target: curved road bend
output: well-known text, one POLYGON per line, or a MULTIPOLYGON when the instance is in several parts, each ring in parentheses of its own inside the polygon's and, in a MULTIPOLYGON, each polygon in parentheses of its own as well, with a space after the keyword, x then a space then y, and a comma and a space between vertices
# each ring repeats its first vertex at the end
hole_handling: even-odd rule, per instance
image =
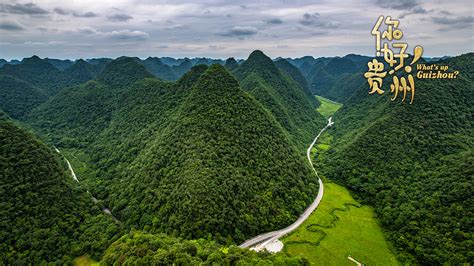
MULTIPOLYGON (((65 159, 72 176, 75 181, 79 183, 79 181, 72 167, 72 166, 68 160, 65 156, 62 157, 65 159)), ((111 216, 115 222, 120 224, 121 222, 115 217, 113 215, 109 209, 105 207, 101 207, 102 211, 107 214, 111 216)), ((98 201, 89 191, 88 189, 87 192, 91 197, 94 203, 97 203, 98 201)), ((53 146, 56 152, 60 154, 60 150, 56 148, 58 147, 53 146)))
POLYGON ((332 121, 332 116, 328 120, 328 124, 323 128, 315 138, 307 150, 307 158, 313 170, 318 178, 319 190, 317 196, 311 205, 309 205, 306 209, 294 223, 287 227, 279 230, 274 231, 261 234, 253 238, 247 240, 238 247, 245 248, 250 248, 259 251, 265 248, 271 244, 278 247, 275 249, 271 248, 271 251, 275 252, 280 251, 283 245, 282 246, 281 241, 279 245, 274 245, 275 243, 280 241, 278 239, 289 233, 293 231, 301 225, 319 205, 323 197, 324 191, 324 187, 322 182, 318 174, 313 165, 311 158, 311 151, 316 142, 321 135, 326 129, 334 124, 332 121))

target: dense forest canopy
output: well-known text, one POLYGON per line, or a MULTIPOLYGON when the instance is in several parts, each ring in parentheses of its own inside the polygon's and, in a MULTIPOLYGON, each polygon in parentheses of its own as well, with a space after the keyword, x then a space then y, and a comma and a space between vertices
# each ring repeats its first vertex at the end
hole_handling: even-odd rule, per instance
POLYGON ((72 263, 73 259, 84 255, 106 264, 175 263, 240 265, 247 264, 305 265, 306 259, 244 250, 236 247, 240 242, 259 233, 278 229, 292 223, 317 194, 317 179, 304 158, 304 150, 327 121, 316 111, 320 104, 314 93, 345 104, 336 114, 330 149, 317 156, 316 163, 323 176, 349 187, 359 199, 372 205, 403 262, 426 264, 459 264, 473 261, 473 213, 472 182, 474 156, 472 53, 439 61, 460 72, 458 78, 451 80, 417 80, 416 97, 413 105, 390 101, 388 97, 367 95, 367 82, 363 77, 368 57, 353 54, 341 57, 271 59, 257 49, 245 60, 227 59, 150 57, 144 60, 129 57, 76 60, 41 59, 36 56, 19 61, 0 61, 0 109, 1 221, 0 244, 1 261, 6 264, 72 263), (73 182, 62 155, 50 150, 53 145, 80 155, 80 183, 73 182), (105 205, 123 224, 118 224, 99 209, 105 205), (91 193, 99 200, 97 205, 91 200, 91 193), (35 130, 36 136, 24 129, 35 130))
POLYGON ((0 168, 3 172, 0 176, 0 219, 0 247, 1 261, 6 264, 37 264, 46 262, 67 263, 76 257, 86 254, 98 259, 107 246, 119 235, 121 229, 112 221, 110 217, 106 217, 92 201, 85 190, 72 184, 72 178, 68 173, 64 165, 53 151, 31 134, 26 132, 9 120, 0 111, 0 168))
POLYGON ((281 71, 275 63, 261 51, 258 50, 251 53, 247 60, 240 65, 234 72, 242 87, 257 99, 265 108, 271 112, 278 122, 288 133, 293 141, 299 148, 303 152, 305 148, 311 141, 315 133, 324 126, 325 120, 316 110, 320 103, 313 97, 308 96, 307 90, 285 72, 289 69, 281 71))
POLYGON ((289 257, 282 253, 275 255, 265 252, 257 252, 239 248, 235 246, 226 247, 205 239, 189 240, 185 240, 168 236, 163 234, 152 234, 135 231, 124 236, 111 245, 105 253, 101 261, 104 265, 147 265, 151 264, 158 265, 281 265, 310 265, 304 258, 296 257, 289 257))
POLYGON ((474 171, 474 157, 472 148, 474 144, 473 111, 474 88, 472 67, 474 54, 470 53, 440 62, 460 72, 458 78, 449 80, 416 80, 417 88, 415 102, 411 105, 400 102, 391 102, 388 96, 374 96, 367 93, 368 87, 364 83, 335 115, 334 140, 332 147, 318 164, 325 176, 349 186, 362 199, 374 205, 384 227, 389 230, 389 237, 400 250, 411 252, 420 263, 435 264, 449 263, 456 264, 473 261, 473 211, 474 201, 472 191, 474 171))
MULTIPOLYGON (((285 118, 295 121, 295 127, 288 131, 259 100, 241 88, 237 80, 223 67, 217 64, 208 68, 205 64, 198 64, 175 83, 162 81, 153 77, 137 59, 123 57, 109 63, 95 80, 63 90, 51 100, 35 109, 27 120, 50 141, 60 147, 80 149, 90 157, 91 163, 84 181, 92 193, 104 202, 118 218, 130 227, 179 235, 189 239, 211 235, 220 242, 236 243, 261 232, 277 229, 291 223, 315 197, 318 188, 316 180, 303 156, 304 152, 301 143, 307 145, 324 120, 315 110, 318 104, 291 76, 279 70, 273 62, 259 51, 258 56, 269 62, 251 75, 256 79, 269 80, 265 90, 269 91, 290 111, 285 118), (309 111, 297 112, 298 106, 306 106, 309 111), (266 69, 274 73, 272 77, 265 77, 266 69), (285 97, 293 98, 287 105, 285 97), (303 127, 300 131, 296 125, 303 127)), ((241 68, 254 71, 251 63, 241 68)), ((253 54, 246 62, 252 63, 253 54)), ((297 69, 288 67, 297 74, 297 69)), ((251 83, 251 76, 245 79, 251 83)))

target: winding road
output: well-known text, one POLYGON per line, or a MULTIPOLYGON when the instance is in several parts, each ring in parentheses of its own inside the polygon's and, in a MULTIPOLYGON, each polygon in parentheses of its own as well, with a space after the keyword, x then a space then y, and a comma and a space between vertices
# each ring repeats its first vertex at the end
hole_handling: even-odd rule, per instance
MULTIPOLYGON (((72 176, 75 181, 79 183, 79 181, 72 167, 72 166, 68 160, 64 155, 63 157, 67 164, 72 176)), ((122 223, 115 217, 114 217, 110 210, 106 207, 101 207, 101 210, 108 215, 110 215, 116 223, 122 223)), ((94 203, 97 203, 98 201, 89 191, 88 189, 87 192, 91 197, 94 203)), ((60 150, 57 147, 53 146, 56 152, 60 154, 60 150)))
POLYGON ((315 169, 311 159, 311 151, 316 142, 321 135, 326 129, 334 124, 332 121, 332 117, 329 117, 327 125, 323 128, 315 138, 307 150, 307 158, 313 170, 318 178, 319 190, 317 196, 311 205, 309 205, 306 209, 294 223, 285 228, 278 230, 261 234, 257 236, 247 240, 238 247, 245 248, 250 248, 254 250, 259 251, 263 249, 266 249, 271 252, 276 252, 280 251, 283 247, 283 243, 278 239, 284 236, 293 231, 301 225, 311 214, 318 206, 323 198, 324 190, 323 182, 321 180, 316 170, 315 169))

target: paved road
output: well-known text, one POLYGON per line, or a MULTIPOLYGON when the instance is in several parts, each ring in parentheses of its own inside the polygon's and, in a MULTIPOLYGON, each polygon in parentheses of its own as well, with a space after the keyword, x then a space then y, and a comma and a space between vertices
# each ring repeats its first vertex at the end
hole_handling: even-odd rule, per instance
MULTIPOLYGON (((70 163, 67 158, 63 156, 67 163, 69 169, 74 180, 79 183, 79 181, 70 163)), ((101 207, 102 211, 107 214, 111 216, 114 220, 115 222, 120 223, 122 223, 115 217, 114 217, 110 210, 106 207, 101 207)), ((98 201, 87 189, 87 192, 91 197, 94 203, 97 203, 98 201)), ((58 147, 53 146, 56 152, 60 154, 60 150, 56 148, 58 147)))
POLYGON ((279 230, 274 231, 261 234, 242 243, 239 247, 246 248, 250 248, 259 251, 265 248, 271 243, 272 249, 269 250, 275 252, 280 251, 283 246, 281 243, 274 243, 279 242, 279 238, 293 231, 302 224, 319 205, 323 197, 324 191, 324 187, 322 182, 318 174, 313 165, 311 158, 311 151, 316 142, 321 135, 326 129, 334 124, 332 121, 332 116, 328 120, 328 124, 323 128, 315 138, 307 150, 307 158, 313 170, 318 178, 319 188, 318 194, 312 204, 306 208, 306 209, 294 223, 287 227, 279 230), (277 250, 273 249, 274 246, 278 247, 277 250))

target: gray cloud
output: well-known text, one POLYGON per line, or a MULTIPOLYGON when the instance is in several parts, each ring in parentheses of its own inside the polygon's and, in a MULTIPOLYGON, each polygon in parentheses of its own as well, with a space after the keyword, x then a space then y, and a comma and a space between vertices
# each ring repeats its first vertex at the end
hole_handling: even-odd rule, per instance
POLYGON ((399 10, 408 10, 413 8, 418 5, 418 2, 415 0, 377 0, 376 4, 381 7, 384 8, 394 9, 399 10))
POLYGON ((25 28, 17 23, 13 22, 6 21, 2 21, 1 23, 0 21, 0 29, 4 30, 13 31, 21 31, 25 29, 25 28))
POLYGON ((439 12, 442 14, 445 15, 453 15, 453 13, 446 10, 443 10, 439 12))
POLYGON ((310 13, 305 13, 302 20, 300 20, 300 24, 306 26, 310 26, 327 29, 333 29, 338 27, 338 25, 325 19, 321 18, 321 15, 318 13, 308 14, 310 13))
POLYGON ((446 17, 432 17, 432 21, 437 24, 449 26, 455 26, 458 28, 463 28, 472 27, 474 21, 474 17, 472 16, 462 16, 460 17, 452 17, 454 18, 446 17))
POLYGON ((99 16, 96 13, 89 11, 90 12, 80 13, 74 11, 72 11, 72 15, 75 17, 90 18, 99 16))
POLYGON ((231 29, 225 32, 217 34, 221 36, 232 37, 234 36, 241 37, 254 35, 258 33, 258 29, 254 27, 242 26, 236 26, 231 29))
POLYGON ((117 30, 119 31, 103 32, 99 32, 96 34, 101 35, 102 35, 111 39, 120 40, 145 40, 149 38, 149 34, 145 32, 141 31, 121 30, 117 30))
POLYGON ((68 15, 70 14, 75 17, 88 18, 96 17, 99 15, 95 13, 90 11, 84 13, 80 13, 78 12, 65 9, 59 8, 54 8, 53 11, 58 14, 63 15, 68 15))
POLYGON ((316 36, 324 36, 329 34, 329 32, 325 31, 319 31, 315 32, 312 32, 311 35, 316 36))
POLYGON ((31 3, 22 4, 16 3, 18 4, 1 4, 0 7, 0 12, 6 13, 19 14, 38 15, 50 13, 48 11, 42 8, 41 8, 35 4, 30 2, 31 3))
POLYGON ((58 8, 54 8, 54 9, 53 11, 61 15, 66 15, 70 13, 69 11, 64 9, 58 8))
POLYGON ((119 14, 115 14, 110 16, 107 16, 108 20, 118 22, 124 22, 129 20, 133 18, 132 16, 126 14, 120 13, 119 14))
POLYGON ((188 28, 188 26, 181 24, 171 24, 173 25, 169 25, 162 27, 162 29, 167 30, 175 30, 184 29, 188 28))
POLYGON ((77 29, 77 32, 84 34, 93 34, 97 33, 97 30, 91 27, 85 27, 87 28, 83 28, 77 29))
POLYGON ((267 19, 264 21, 268 24, 282 24, 283 22, 283 20, 279 18, 269 18, 271 19, 267 19))
POLYGON ((415 7, 411 10, 407 12, 401 14, 400 17, 401 18, 403 18, 409 15, 416 14, 424 14, 428 13, 428 11, 422 7, 421 6, 417 6, 415 7))

